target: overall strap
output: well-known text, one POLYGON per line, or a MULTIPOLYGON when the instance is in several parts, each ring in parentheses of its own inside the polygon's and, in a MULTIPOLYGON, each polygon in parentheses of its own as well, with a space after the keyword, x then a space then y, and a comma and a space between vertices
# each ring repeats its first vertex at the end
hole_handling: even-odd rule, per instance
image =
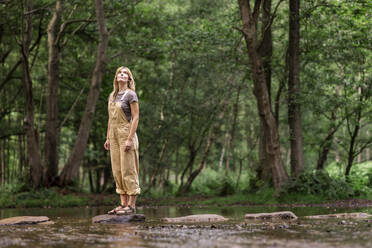
POLYGON ((124 100, 125 97, 128 92, 128 90, 126 90, 120 100, 122 100, 120 101, 124 100))

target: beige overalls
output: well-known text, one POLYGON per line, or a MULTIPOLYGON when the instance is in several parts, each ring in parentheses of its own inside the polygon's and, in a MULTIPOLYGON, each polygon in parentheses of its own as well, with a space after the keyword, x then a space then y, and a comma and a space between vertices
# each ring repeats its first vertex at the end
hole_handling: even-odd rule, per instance
POLYGON ((111 162, 113 174, 116 185, 116 192, 119 194, 136 195, 140 194, 140 190, 138 176, 139 164, 138 145, 139 147, 137 135, 135 134, 132 140, 132 144, 131 150, 125 151, 125 143, 129 134, 131 123, 127 120, 119 102, 115 102, 109 101, 108 112, 109 110, 110 129, 109 133, 110 147, 111 162))

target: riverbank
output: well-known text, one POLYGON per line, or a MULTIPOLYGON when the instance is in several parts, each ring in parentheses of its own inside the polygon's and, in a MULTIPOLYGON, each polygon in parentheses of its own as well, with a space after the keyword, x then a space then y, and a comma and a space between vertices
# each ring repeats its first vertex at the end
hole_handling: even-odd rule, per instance
MULTIPOLYGON (((372 196, 363 196, 344 199, 331 199, 323 197, 311 195, 289 195, 280 196, 276 195, 274 191, 266 191, 264 192, 245 194, 237 194, 226 196, 209 196, 197 195, 177 197, 153 197, 144 195, 139 197, 137 202, 137 206, 145 207, 159 207, 166 206, 189 207, 199 207, 216 206, 220 207, 227 206, 267 206, 290 207, 305 207, 309 206, 324 207, 351 207, 355 208, 362 207, 372 207, 372 196)), ((15 193, 7 192, 0 192, 0 208, 50 208, 96 206, 113 206, 118 204, 119 198, 117 194, 92 194, 54 189, 42 189, 37 191, 15 193)))

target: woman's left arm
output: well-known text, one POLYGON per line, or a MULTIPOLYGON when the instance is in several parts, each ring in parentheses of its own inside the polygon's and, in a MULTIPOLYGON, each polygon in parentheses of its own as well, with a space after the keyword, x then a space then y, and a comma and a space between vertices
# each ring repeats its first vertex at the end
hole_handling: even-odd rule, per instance
POLYGON ((125 151, 127 151, 131 148, 132 144, 132 139, 137 129, 139 120, 139 107, 138 102, 133 102, 130 104, 132 119, 130 130, 125 146, 125 151))

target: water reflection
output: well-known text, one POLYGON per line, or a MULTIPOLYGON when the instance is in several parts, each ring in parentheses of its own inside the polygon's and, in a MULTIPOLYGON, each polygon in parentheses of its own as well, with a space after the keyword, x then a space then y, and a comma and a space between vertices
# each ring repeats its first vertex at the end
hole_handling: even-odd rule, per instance
POLYGON ((0 218, 5 218, 24 215, 46 215, 56 224, 49 226, 38 225, 12 226, 0 226, 0 247, 24 247, 32 245, 38 247, 86 247, 90 246, 99 247, 204 247, 286 247, 290 246, 303 247, 372 247, 372 223, 367 220, 349 220, 342 222, 338 220, 310 220, 300 219, 296 221, 272 222, 252 222, 243 220, 244 214, 253 213, 292 210, 298 216, 348 212, 362 212, 371 213, 372 208, 356 209, 307 208, 282 208, 276 207, 264 208, 260 206, 252 207, 235 207, 181 208, 173 207, 139 208, 137 212, 146 215, 146 223, 112 225, 102 224, 92 224, 92 217, 98 215, 106 213, 109 207, 91 208, 5 209, 0 210, 0 218), (227 223, 209 224, 164 224, 159 221, 164 217, 175 217, 194 214, 207 214, 219 214, 230 219, 227 223))

